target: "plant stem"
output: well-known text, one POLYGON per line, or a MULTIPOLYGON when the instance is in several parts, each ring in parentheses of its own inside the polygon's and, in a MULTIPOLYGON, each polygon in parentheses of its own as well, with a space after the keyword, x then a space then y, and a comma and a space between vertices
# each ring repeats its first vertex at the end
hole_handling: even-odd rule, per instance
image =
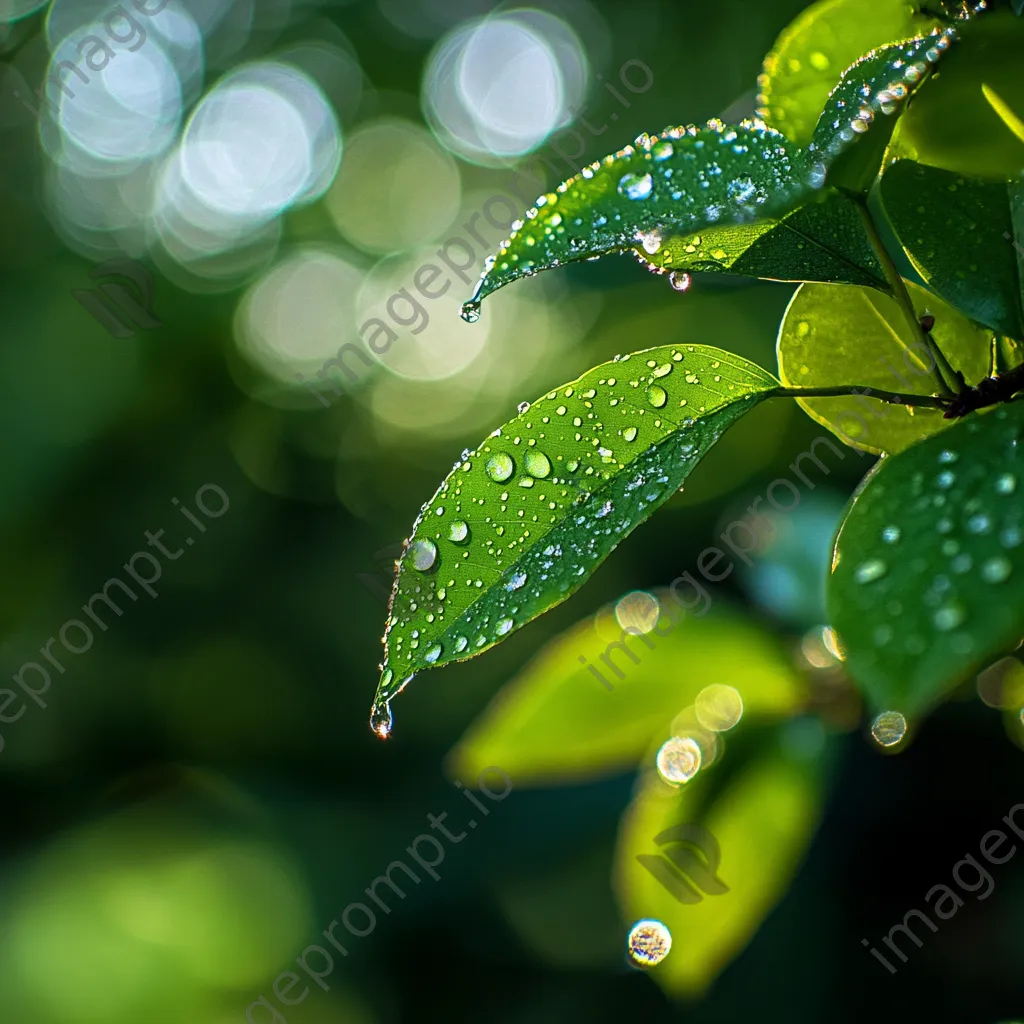
POLYGON ((769 397, 808 398, 815 397, 841 397, 846 396, 867 397, 888 403, 910 406, 924 406, 947 410, 951 403, 951 397, 905 394, 881 390, 872 387, 855 385, 842 385, 838 386, 811 388, 791 388, 783 387, 775 388, 769 393, 769 397))
POLYGON ((957 375, 929 332, 922 327, 904 282, 885 247, 865 199, 860 196, 850 196, 855 200, 871 244, 884 272, 894 298, 903 312, 914 335, 920 338, 932 356, 933 369, 940 394, 951 398, 961 389, 957 375))

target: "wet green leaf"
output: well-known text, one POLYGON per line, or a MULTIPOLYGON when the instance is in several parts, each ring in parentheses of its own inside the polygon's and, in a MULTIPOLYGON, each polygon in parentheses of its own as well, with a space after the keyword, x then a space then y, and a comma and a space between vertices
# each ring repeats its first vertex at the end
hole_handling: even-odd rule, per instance
POLYGON ((710 228, 696 235, 669 237, 654 254, 647 253, 642 246, 635 248, 639 259, 658 272, 678 273, 701 271, 719 272, 782 281, 810 281, 846 283, 886 288, 885 278, 872 249, 855 202, 831 188, 824 188, 817 199, 778 220, 763 220, 756 223, 710 228))
POLYGON ((794 722, 770 733, 771 742, 762 741, 744 760, 731 745, 720 763, 699 771, 695 779, 676 789, 649 770, 620 826, 614 883, 626 923, 645 917, 659 920, 670 929, 675 941, 667 958, 651 971, 653 979, 672 996, 699 996, 749 941, 787 888, 805 854, 821 815, 824 742, 816 722, 794 722), (673 886, 685 899, 680 901, 651 870, 659 861, 668 882, 678 877, 692 878, 689 895, 681 882, 673 886))
POLYGON ((1013 229, 1010 185, 963 178, 953 172, 901 160, 887 168, 880 182, 879 194, 885 213, 918 273, 934 291, 968 317, 1011 337, 1024 338, 1024 311, 1022 307, 1022 281, 1017 253, 1008 237, 1013 229))
POLYGON ((385 638, 385 659, 373 726, 385 735, 391 720, 386 704, 415 671, 477 655, 577 591, 624 537, 669 499, 728 426, 759 402, 779 383, 768 372, 738 356, 707 346, 680 345, 650 349, 597 367, 528 406, 455 465, 432 499, 423 506, 398 567, 385 638))
POLYGON ((689 578, 678 581, 679 602, 667 590, 620 604, 619 616, 633 632, 626 630, 609 607, 552 640, 498 695, 450 754, 450 773, 457 777, 477 777, 486 766, 500 764, 516 779, 517 786, 555 785, 632 769, 653 740, 713 680, 726 680, 742 697, 744 723, 793 715, 804 702, 804 688, 788 655, 774 637, 718 604, 713 604, 693 566, 689 578))
MULTIPOLYGON (((788 386, 812 388, 848 384, 909 394, 932 395, 936 386, 926 345, 906 320, 895 300, 876 290, 845 285, 805 284, 794 295, 780 329, 777 346, 780 377, 788 386)), ((810 416, 854 447, 876 453, 900 451, 922 438, 949 428, 953 421, 943 419, 942 410, 891 405, 866 397, 800 399, 800 403, 810 416)), ((936 317, 932 335, 954 368, 960 370, 972 384, 989 374, 992 334, 976 327, 943 301, 909 282, 907 286, 918 314, 929 311, 936 317)))
POLYGON ((509 239, 487 265, 472 301, 464 307, 464 316, 473 320, 479 313, 479 301, 507 283, 568 261, 627 251, 640 241, 648 251, 656 252, 661 240, 669 234, 691 234, 714 224, 742 223, 784 214, 807 200, 824 181, 825 168, 812 154, 791 144, 785 137, 753 120, 732 128, 714 120, 705 128, 674 128, 657 137, 641 136, 636 143, 596 162, 539 200, 524 222, 516 221, 509 239))
POLYGON ((1024 435, 1024 405, 1014 403, 958 422, 949 430, 880 463, 856 496, 838 535, 828 591, 829 615, 846 651, 846 667, 876 710, 895 710, 911 720, 939 700, 948 690, 1016 644, 1024 631, 1024 435))

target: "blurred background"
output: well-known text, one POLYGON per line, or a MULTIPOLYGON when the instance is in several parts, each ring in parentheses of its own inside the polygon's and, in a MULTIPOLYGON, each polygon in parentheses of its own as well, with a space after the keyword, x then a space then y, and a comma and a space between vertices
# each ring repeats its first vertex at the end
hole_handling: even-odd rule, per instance
MULTIPOLYGON (((448 756, 495 695, 564 630, 647 623, 655 592, 681 573, 823 431, 791 404, 767 403, 734 428, 669 505, 617 551, 583 592, 484 657, 421 677, 395 703, 394 737, 382 744, 368 729, 392 562, 418 511, 459 456, 537 395, 622 351, 677 342, 716 344, 773 367, 775 333, 793 286, 699 276, 682 292, 623 256, 566 267, 496 294, 476 325, 457 316, 485 257, 538 192, 513 172, 526 166, 549 189, 579 166, 665 125, 752 115, 760 61, 801 1, 539 0, 526 6, 466 0, 156 0, 120 7, 102 0, 0 0, 0 544, 3 671, 41 692, 0 691, 0 1007, 10 1024, 229 1024, 262 994, 290 1024, 384 1024, 416 1020, 528 1022, 640 1019, 702 1022, 924 1020, 993 1023, 1024 1011, 1024 856, 994 869, 994 894, 968 904, 890 977, 860 943, 887 933, 1024 796, 1020 728, 1014 666, 954 699, 894 758, 874 745, 823 631, 822 581, 838 516, 869 458, 833 460, 750 566, 714 588, 718 627, 693 633, 644 685, 688 693, 748 675, 788 679, 800 691, 778 736, 738 735, 722 764, 822 762, 799 818, 806 836, 781 866, 760 847, 776 816, 772 786, 747 814, 743 864, 723 853, 722 878, 739 889, 741 871, 770 892, 726 956, 677 989, 628 963, 625 938, 635 917, 677 914, 670 957, 696 964, 716 943, 714 923, 677 908, 639 907, 625 868, 658 743, 653 728, 632 763, 588 765, 571 778, 537 772, 515 788, 439 867, 349 950, 327 982, 294 1007, 273 997, 273 981, 421 833, 444 811, 457 832, 473 811, 453 782, 477 786, 472 756, 448 756), (99 603, 87 645, 69 624, 112 577, 119 614, 99 603), (160 565, 152 596, 123 567, 141 550, 160 565), (427 264, 442 268, 429 302, 413 287, 427 264)), ((570 695, 548 743, 581 741, 570 695)))

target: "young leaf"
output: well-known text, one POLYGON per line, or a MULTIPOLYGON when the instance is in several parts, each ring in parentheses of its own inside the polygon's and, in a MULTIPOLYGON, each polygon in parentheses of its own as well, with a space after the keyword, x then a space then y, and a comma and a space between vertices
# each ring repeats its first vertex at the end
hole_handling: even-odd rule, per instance
POLYGON ((656 735, 664 731, 683 707, 691 705, 710 679, 726 679, 742 696, 744 723, 796 714, 805 699, 804 688, 789 657, 774 637, 717 604, 709 608, 702 599, 703 588, 681 576, 677 587, 682 597, 677 601, 668 590, 656 594, 649 627, 621 628, 610 608, 580 623, 547 644, 516 678, 505 686, 448 757, 451 775, 477 777, 482 769, 498 763, 516 779, 517 786, 566 784, 633 768, 656 735))
POLYGON ((741 357, 707 346, 682 345, 655 348, 602 365, 529 405, 460 461, 422 509, 397 569, 384 642, 385 657, 371 724, 383 736, 390 729, 389 701, 417 671, 476 655, 576 592, 622 539, 670 497, 728 426, 769 394, 779 384, 771 374, 741 357))
POLYGON ((866 53, 891 42, 924 35, 936 25, 935 19, 917 13, 906 0, 822 0, 807 8, 784 30, 765 59, 759 82, 760 90, 758 116, 797 144, 808 145, 826 101, 845 70, 866 53))
MULTIPOLYGON (((777 345, 780 379, 789 386, 806 388, 853 384, 872 389, 922 395, 933 394, 936 385, 930 355, 921 335, 911 329, 895 300, 877 290, 839 285, 804 284, 793 296, 780 328, 777 345)), ((864 397, 799 399, 806 412, 850 445, 873 453, 893 453, 952 425, 939 409, 891 405, 864 397)), ((918 315, 930 311, 936 320, 931 334, 954 368, 961 371, 969 383, 976 383, 989 374, 992 335, 973 325, 943 301, 911 283, 906 284, 918 315)))
POLYGON ((808 199, 824 183, 825 167, 814 157, 759 122, 747 121, 734 128, 714 119, 706 128, 673 128, 654 138, 642 135, 635 143, 593 164, 545 196, 527 214, 526 222, 514 221, 512 234, 494 258, 490 258, 472 299, 463 308, 463 316, 471 321, 479 316, 479 301, 507 283, 566 262, 628 250, 643 239, 650 247, 669 234, 690 234, 715 224, 741 223, 784 214, 808 199))
POLYGON ((1013 230, 1010 184, 963 178, 952 172, 902 159, 888 167, 880 180, 879 195, 886 215, 918 273, 934 291, 967 316, 1007 336, 1024 340, 1024 310, 1022 306, 1022 283, 1017 252, 1007 239, 1013 230))
POLYGON ((735 748, 730 748, 720 768, 699 774, 679 789, 668 786, 654 771, 645 777, 620 826, 613 883, 626 921, 652 917, 667 925, 675 940, 669 956, 652 971, 653 980, 673 996, 697 996, 706 990, 727 964, 744 948, 786 890, 806 852, 821 815, 826 753, 797 754, 782 728, 774 731, 773 742, 761 742, 744 765, 729 766, 735 748), (690 869, 696 888, 676 879, 682 869, 690 869), (697 852, 688 851, 683 842, 692 844, 697 852))
POLYGON ((885 275, 876 258, 855 202, 832 188, 824 188, 817 199, 778 220, 763 220, 755 223, 711 228, 697 235, 671 236, 652 254, 641 245, 635 250, 639 260, 655 273, 720 272, 780 281, 811 281, 845 283, 886 288, 885 275))
POLYGON ((838 534, 828 592, 829 614, 846 652, 846 667, 877 710, 897 711, 909 719, 920 715, 954 686, 1016 644, 1024 631, 1024 546, 1024 404, 1012 404, 956 422, 952 428, 880 463, 863 483, 838 534))

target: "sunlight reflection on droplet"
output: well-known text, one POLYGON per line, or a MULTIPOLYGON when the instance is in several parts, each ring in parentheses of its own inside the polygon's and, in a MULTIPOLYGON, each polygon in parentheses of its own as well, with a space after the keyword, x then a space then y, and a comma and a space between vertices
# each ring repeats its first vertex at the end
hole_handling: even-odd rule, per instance
POLYGON ((691 780, 701 768, 701 747, 691 738, 673 736, 662 745, 658 752, 656 759, 657 770, 664 780, 673 785, 683 784, 691 780))
POLYGON ((634 591, 627 594, 616 603, 614 616, 622 629, 637 629, 644 633, 650 632, 657 624, 661 609, 658 600, 651 594, 644 591, 634 591))
POLYGON ((695 713, 699 722, 710 731, 718 732, 730 730, 739 722, 743 712, 743 702, 740 693, 733 687, 722 684, 713 684, 700 691, 695 701, 695 713))
POLYGON ((907 723, 905 718, 901 713, 894 711, 883 711, 873 721, 871 727, 872 736, 878 744, 884 747, 890 747, 900 743, 907 733, 907 723))
POLYGON ((829 653, 838 661, 845 661, 845 653, 838 635, 832 627, 827 626, 823 628, 821 635, 822 642, 829 653))
POLYGON ((669 954, 672 943, 672 937, 668 927, 656 919, 643 919, 635 923, 628 935, 628 955, 635 964, 642 967, 652 967, 662 962, 669 954))

